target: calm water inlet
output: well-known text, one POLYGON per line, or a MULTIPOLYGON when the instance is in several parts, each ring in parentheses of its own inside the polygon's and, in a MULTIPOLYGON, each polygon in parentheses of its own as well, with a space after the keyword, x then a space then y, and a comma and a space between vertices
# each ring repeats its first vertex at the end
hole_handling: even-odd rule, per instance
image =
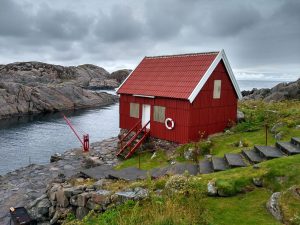
MULTIPOLYGON (((0 174, 4 174, 8 172, 27 165, 31 163, 41 164, 48 163, 51 155, 56 152, 60 152, 61 153, 69 149, 82 146, 62 117, 61 113, 53 113, 44 115, 26 116, 18 118, 14 118, 0 121, 0 174)), ((110 106, 102 108, 86 110, 81 110, 66 112, 65 113, 79 133, 85 132, 90 135, 90 142, 94 142, 118 135, 119 131, 119 116, 118 111, 119 107, 118 103, 110 106)))

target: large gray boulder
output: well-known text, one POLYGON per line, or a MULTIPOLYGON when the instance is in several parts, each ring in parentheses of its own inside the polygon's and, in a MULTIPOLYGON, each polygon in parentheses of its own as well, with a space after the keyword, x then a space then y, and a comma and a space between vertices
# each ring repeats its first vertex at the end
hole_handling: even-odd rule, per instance
POLYGON ((216 185, 214 180, 212 180, 208 182, 207 187, 207 194, 210 196, 217 196, 218 192, 216 185))
POLYGON ((279 201, 281 194, 280 192, 276 192, 272 194, 269 200, 266 204, 266 206, 268 210, 278 221, 282 221, 282 215, 281 210, 279 205, 279 201))
POLYGON ((237 120, 239 123, 245 121, 245 116, 243 112, 238 110, 237 111, 237 120))
POLYGON ((45 221, 48 219, 49 215, 49 208, 51 207, 51 203, 45 194, 43 195, 31 202, 26 206, 31 217, 32 218, 38 221, 45 221))

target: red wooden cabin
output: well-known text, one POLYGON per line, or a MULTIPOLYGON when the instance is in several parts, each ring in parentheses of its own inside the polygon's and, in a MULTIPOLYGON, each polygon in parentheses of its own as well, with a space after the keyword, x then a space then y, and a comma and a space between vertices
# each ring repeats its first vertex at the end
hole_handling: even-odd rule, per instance
POLYGON ((224 50, 217 52, 210 52, 190 54, 145 57, 120 86, 117 92, 120 96, 120 127, 129 130, 136 125, 142 127, 147 124, 146 130, 150 131, 150 136, 180 143, 185 143, 200 140, 199 132, 204 133, 207 135, 223 131, 230 121, 236 121, 237 113, 237 102, 241 95, 239 88, 224 51, 224 50))

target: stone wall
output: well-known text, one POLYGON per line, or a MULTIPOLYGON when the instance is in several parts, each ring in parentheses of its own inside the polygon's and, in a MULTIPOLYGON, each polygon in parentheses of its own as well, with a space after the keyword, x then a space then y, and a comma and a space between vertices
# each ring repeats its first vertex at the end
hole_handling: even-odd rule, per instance
POLYGON ((32 218, 43 224, 61 224, 69 213, 73 213, 77 219, 81 219, 88 214, 91 209, 97 212, 102 212, 110 208, 123 203, 128 200, 140 200, 148 197, 149 191, 143 188, 137 187, 133 189, 128 189, 116 192, 104 189, 104 186, 109 183, 113 182, 112 180, 104 179, 96 181, 92 183, 89 180, 85 180, 82 178, 77 178, 74 183, 91 183, 91 184, 72 185, 71 183, 50 183, 45 191, 47 192, 26 206, 27 209, 32 218))

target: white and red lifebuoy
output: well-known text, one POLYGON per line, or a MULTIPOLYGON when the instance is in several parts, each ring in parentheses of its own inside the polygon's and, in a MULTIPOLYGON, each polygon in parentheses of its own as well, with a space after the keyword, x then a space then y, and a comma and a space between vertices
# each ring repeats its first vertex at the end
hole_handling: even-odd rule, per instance
POLYGON ((165 125, 167 129, 172 130, 173 129, 175 124, 173 120, 170 118, 166 118, 165 121, 165 125))

